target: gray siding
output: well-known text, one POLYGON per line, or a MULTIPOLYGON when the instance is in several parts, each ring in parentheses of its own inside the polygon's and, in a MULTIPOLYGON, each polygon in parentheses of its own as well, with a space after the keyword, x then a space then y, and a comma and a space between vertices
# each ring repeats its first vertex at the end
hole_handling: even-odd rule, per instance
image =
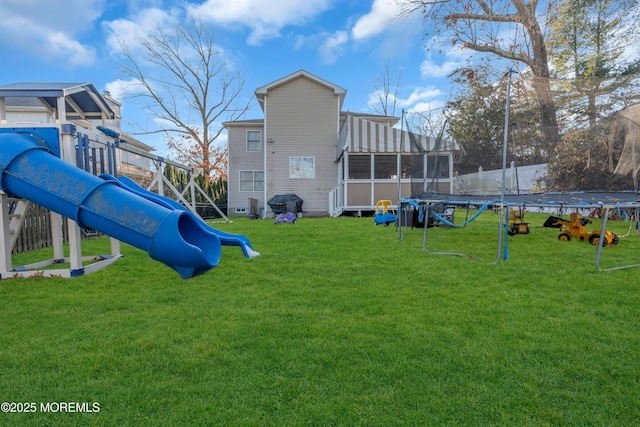
POLYGON ((240 192, 240 171, 247 170, 263 170, 264 157, 264 132, 261 126, 229 126, 228 131, 229 163, 228 166, 228 212, 229 216, 244 216, 247 214, 236 214, 236 208, 243 208, 248 210, 248 198, 254 198, 258 200, 261 208, 264 197, 264 191, 244 192, 240 192), (247 130, 256 130, 261 132, 262 144, 260 152, 248 152, 246 148, 247 130))
POLYGON ((334 162, 339 120, 339 99, 331 89, 305 77, 299 77, 269 91, 266 101, 265 116, 265 139, 273 139, 272 143, 267 143, 267 199, 277 194, 295 193, 304 200, 303 211, 310 215, 326 215, 328 211, 328 201, 329 191, 338 183, 338 164, 334 162), (315 157, 315 179, 289 178, 289 160, 292 156, 315 157))

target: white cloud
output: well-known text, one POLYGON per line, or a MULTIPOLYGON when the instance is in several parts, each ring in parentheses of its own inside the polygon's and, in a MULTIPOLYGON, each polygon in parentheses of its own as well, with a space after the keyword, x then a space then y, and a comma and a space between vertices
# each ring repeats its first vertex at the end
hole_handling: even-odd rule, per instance
POLYGON ((423 26, 422 22, 416 14, 403 14, 397 0, 373 0, 369 12, 357 19, 350 31, 350 36, 356 45, 366 46, 367 49, 372 49, 372 53, 381 58, 403 58, 410 52, 415 40, 419 40, 423 26), (371 47, 374 42, 376 47, 371 47))
MULTIPOLYGON (((410 112, 427 112, 439 108, 443 105, 443 101, 440 99, 444 93, 439 89, 431 87, 417 87, 405 98, 400 97, 395 99, 396 106, 405 109, 410 112)), ((380 96, 376 96, 376 92, 374 92, 369 94, 368 105, 375 105, 379 104, 380 96)), ((394 98, 393 94, 388 94, 389 100, 391 103, 394 98)))
POLYGON ((142 88, 142 86, 138 80, 127 80, 117 79, 117 80, 110 82, 105 85, 105 89, 109 92, 112 98, 116 100, 121 102, 130 94, 139 93, 142 88))
POLYGON ((348 35, 346 31, 337 31, 333 34, 328 36, 325 41, 320 47, 318 51, 322 60, 326 64, 335 64, 337 57, 341 51, 343 46, 348 40, 348 35))
MULTIPOLYGON (((449 76, 452 72, 459 68, 464 66, 474 55, 474 51, 457 46, 455 46, 439 53, 434 52, 430 50, 425 51, 426 57, 420 65, 420 73, 423 79, 429 79, 445 77, 449 76), (438 58, 435 60, 434 56, 438 58)), ((433 38, 428 44, 436 44, 433 38)))
POLYGON ((70 38, 67 34, 58 32, 56 33, 49 33, 45 35, 47 56, 53 60, 62 61, 65 65, 73 67, 80 66, 90 66, 96 61, 96 55, 94 49, 70 38))
POLYGON ((439 111, 446 104, 441 100, 435 100, 428 102, 420 102, 414 105, 407 110, 408 114, 413 114, 418 113, 416 114, 426 115, 434 113, 435 111, 439 111))
POLYGON ((0 4, 0 35, 0 46, 13 49, 17 46, 23 51, 39 57, 50 63, 56 62, 64 66, 88 66, 93 64, 97 58, 93 49, 88 44, 81 41, 82 37, 91 35, 90 31, 104 9, 105 0, 50 0, 46 2, 35 0, 3 0, 0 4))
POLYGON ((442 91, 440 89, 434 88, 416 87, 409 96, 405 99, 398 99, 398 105, 404 107, 409 107, 417 105, 417 104, 427 102, 427 101, 438 97, 442 95, 442 91))
POLYGON ((420 67, 420 71, 423 78, 430 78, 445 77, 447 76, 456 69, 462 66, 465 63, 461 61, 452 61, 448 60, 438 64, 434 62, 430 59, 426 59, 421 63, 420 67))
POLYGON ((103 23, 108 33, 107 40, 107 45, 111 52, 121 52, 120 42, 122 42, 130 49, 135 50, 141 40, 153 29, 162 26, 173 25, 176 21, 179 12, 175 10, 168 11, 157 8, 149 8, 140 10, 130 18, 124 18, 103 23))
POLYGON ((189 14, 200 19, 212 21, 230 28, 249 28, 251 31, 247 41, 250 45, 259 45, 266 39, 278 37, 282 28, 288 25, 302 25, 331 7, 332 0, 236 0, 232 1, 226 0, 208 0, 199 5, 189 4, 187 8, 189 14))
POLYGON ((379 34, 389 27, 390 23, 398 16, 400 11, 397 3, 393 0, 375 0, 370 11, 370 12, 360 18, 353 27, 351 31, 352 37, 356 40, 366 39, 379 34))

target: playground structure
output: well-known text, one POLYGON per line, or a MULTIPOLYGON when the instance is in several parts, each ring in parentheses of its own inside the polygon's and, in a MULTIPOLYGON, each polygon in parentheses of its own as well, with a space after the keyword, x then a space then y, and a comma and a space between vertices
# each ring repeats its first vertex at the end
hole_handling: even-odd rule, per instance
MULTIPOLYGON (((97 271, 110 265, 122 256, 120 249, 120 240, 146 251, 152 259, 163 263, 178 272, 182 278, 190 278, 208 271, 219 263, 222 245, 238 245, 247 257, 257 256, 247 237, 222 232, 209 227, 196 213, 195 195, 197 190, 217 209, 215 205, 195 182, 192 172, 184 166, 130 146, 117 131, 103 125, 113 122, 115 113, 91 84, 50 84, 46 87, 22 86, 0 88, 0 220, 3 224, 0 228, 0 279, 23 277, 74 277, 97 271), (51 210, 53 258, 23 266, 13 266, 12 252, 18 233, 22 225, 30 202, 51 210), (7 97, 26 97, 39 100, 52 118, 51 123, 25 126, 8 123, 6 105, 7 97), (114 178, 118 171, 118 159, 124 152, 147 158, 156 164, 155 174, 148 188, 156 188, 159 194, 155 194, 125 178, 114 178), (111 237, 110 255, 82 256, 82 229, 96 230, 111 237), (189 170, 190 182, 181 193, 163 175, 164 163, 189 170), (68 223, 69 256, 64 256, 63 217, 68 223), (170 189, 181 204, 163 195, 165 186, 170 189), (49 268, 55 265, 67 263, 70 268, 49 268)), ((218 209, 219 214, 226 220, 226 216, 218 209)))

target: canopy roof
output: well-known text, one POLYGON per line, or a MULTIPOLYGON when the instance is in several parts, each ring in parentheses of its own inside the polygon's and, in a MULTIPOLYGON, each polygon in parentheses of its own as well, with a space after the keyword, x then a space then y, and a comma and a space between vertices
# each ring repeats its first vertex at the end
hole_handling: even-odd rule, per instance
POLYGON ((405 153, 420 152, 438 154, 436 153, 452 152, 462 150, 458 143, 448 140, 438 142, 435 138, 415 133, 375 121, 369 120, 358 115, 348 114, 346 119, 340 131, 335 160, 339 159, 345 151, 352 153, 405 153))
POLYGON ((24 82, 0 86, 0 98, 35 98, 49 111, 59 110, 58 99, 64 99, 65 115, 71 119, 87 119, 114 118, 114 113, 95 87, 90 83, 41 82, 24 82))

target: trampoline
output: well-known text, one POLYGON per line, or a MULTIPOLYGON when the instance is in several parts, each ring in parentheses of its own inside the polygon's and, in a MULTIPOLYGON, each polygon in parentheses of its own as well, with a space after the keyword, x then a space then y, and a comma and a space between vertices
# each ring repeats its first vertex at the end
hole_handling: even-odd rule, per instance
POLYGON ((495 263, 508 259, 508 233, 503 232, 508 222, 508 207, 517 208, 524 210, 528 208, 555 209, 561 211, 565 209, 585 210, 599 209, 602 213, 602 224, 595 259, 595 265, 598 270, 614 270, 640 266, 640 264, 625 265, 607 268, 601 268, 600 264, 607 222, 611 211, 620 213, 632 211, 632 215, 627 215, 630 221, 638 217, 640 210, 640 195, 634 192, 617 192, 587 191, 583 192, 512 194, 479 196, 479 195, 442 194, 433 192, 420 194, 407 198, 400 198, 400 215, 406 215, 410 212, 417 211, 419 215, 424 221, 423 242, 423 251, 431 254, 461 256, 472 258, 468 255, 460 253, 430 251, 427 246, 428 240, 428 219, 432 217, 441 223, 451 227, 462 227, 475 219, 487 209, 500 210, 500 223, 498 239, 498 252, 495 263), (456 208, 477 209, 477 213, 460 224, 452 223, 438 213, 443 206, 456 208))
MULTIPOLYGON (((516 170, 516 193, 507 190, 506 174, 510 131, 513 145, 515 141, 513 130, 517 123, 510 119, 511 86, 513 74, 519 73, 511 68, 505 75, 507 79, 506 100, 502 140, 502 180, 494 180, 499 183, 500 195, 448 194, 437 184, 437 143, 435 167, 430 167, 426 151, 412 140, 409 131, 409 142, 411 153, 408 171, 411 179, 411 197, 401 197, 401 183, 398 179, 399 220, 398 227, 399 240, 403 238, 403 229, 409 221, 407 216, 416 214, 424 220, 423 249, 426 253, 471 257, 461 253, 430 251, 427 246, 428 229, 433 220, 451 227, 463 227, 488 209, 499 210, 500 218, 496 263, 508 259, 508 218, 510 210, 519 209, 521 214, 528 208, 539 208, 548 212, 555 209, 561 213, 564 209, 583 210, 599 209, 602 221, 594 264, 598 270, 614 270, 640 266, 640 263, 601 269, 602 250, 605 243, 606 226, 611 212, 615 211, 630 219, 629 234, 633 219, 638 224, 640 201, 638 176, 640 169, 640 143, 640 107, 625 106, 610 116, 608 131, 598 135, 610 142, 607 167, 611 169, 613 161, 612 150, 616 143, 622 144, 613 175, 632 178, 634 191, 614 191, 534 192, 520 192, 516 170), (442 214, 449 208, 477 209, 477 213, 460 224, 455 224, 442 214)), ((534 138, 545 133, 540 124, 532 123, 530 127, 518 126, 524 138, 534 138)), ((563 129, 565 135, 578 135, 580 140, 593 137, 584 135, 584 129, 576 122, 569 122, 569 127, 563 129)), ((620 188, 620 186, 609 186, 602 182, 591 181, 591 185, 597 188, 620 188)), ((584 101, 578 91, 571 105, 580 105, 584 101)), ((516 163, 516 151, 514 146, 514 166, 516 163)), ((568 180, 573 175, 567 174, 568 180)), ((405 122, 403 110, 403 127, 405 122)))

